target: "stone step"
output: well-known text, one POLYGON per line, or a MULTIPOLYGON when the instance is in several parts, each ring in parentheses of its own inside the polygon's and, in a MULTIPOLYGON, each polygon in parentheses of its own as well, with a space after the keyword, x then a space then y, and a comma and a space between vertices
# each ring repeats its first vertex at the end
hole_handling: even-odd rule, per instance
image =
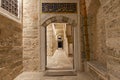
POLYGON ((76 76, 77 74, 78 73, 74 70, 46 70, 44 74, 46 76, 76 76))

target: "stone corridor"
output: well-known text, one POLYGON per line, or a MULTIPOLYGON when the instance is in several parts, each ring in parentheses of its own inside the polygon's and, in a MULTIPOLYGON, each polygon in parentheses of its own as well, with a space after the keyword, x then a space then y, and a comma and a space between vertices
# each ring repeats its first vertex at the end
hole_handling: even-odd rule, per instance
POLYGON ((0 0, 0 80, 120 80, 120 0, 0 0), (56 50, 61 47, 64 50, 56 50), (58 54, 63 53, 65 54, 58 54))

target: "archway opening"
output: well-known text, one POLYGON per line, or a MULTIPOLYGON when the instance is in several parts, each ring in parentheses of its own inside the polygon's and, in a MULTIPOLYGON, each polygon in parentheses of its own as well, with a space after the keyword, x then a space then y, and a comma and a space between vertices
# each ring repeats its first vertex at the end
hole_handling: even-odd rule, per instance
POLYGON ((65 23, 50 23, 46 28, 46 59, 47 57, 46 64, 46 68, 50 70, 71 70, 74 68, 73 61, 74 63, 73 59, 74 60, 73 58, 74 54, 73 49, 74 51, 74 46, 72 45, 74 45, 73 41, 74 41, 73 27, 69 24, 65 23))

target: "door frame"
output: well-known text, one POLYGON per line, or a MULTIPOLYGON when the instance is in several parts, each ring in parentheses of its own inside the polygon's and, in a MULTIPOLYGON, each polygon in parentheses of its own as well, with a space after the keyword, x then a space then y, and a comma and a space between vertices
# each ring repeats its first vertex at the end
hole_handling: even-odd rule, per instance
MULTIPOLYGON (((80 53, 80 47, 79 43, 80 45, 79 38, 79 27, 78 23, 74 22, 76 21, 71 19, 71 18, 64 16, 54 16, 49 18, 41 24, 40 29, 40 57, 41 55, 40 59, 41 65, 40 66, 42 67, 40 67, 42 71, 46 72, 47 71, 46 67, 46 63, 45 65, 47 59, 46 58, 46 50, 45 52, 46 48, 46 44, 45 46, 46 42, 45 44, 46 40, 46 34, 45 36, 46 32, 45 27, 46 27, 51 23, 66 23, 71 25, 74 29, 73 28, 74 32, 74 43, 73 41, 74 45, 74 51, 73 49, 74 53, 74 63, 73 61, 74 69, 73 68, 72 72, 76 72, 80 70, 80 65, 81 65, 83 64, 79 64, 82 62, 78 60, 82 60, 79 58, 81 58, 80 53)), ((56 74, 60 75, 57 73, 59 72, 55 73, 56 74)), ((69 72, 68 70, 67 72, 69 72)), ((66 75, 65 73, 64 75, 66 75)))

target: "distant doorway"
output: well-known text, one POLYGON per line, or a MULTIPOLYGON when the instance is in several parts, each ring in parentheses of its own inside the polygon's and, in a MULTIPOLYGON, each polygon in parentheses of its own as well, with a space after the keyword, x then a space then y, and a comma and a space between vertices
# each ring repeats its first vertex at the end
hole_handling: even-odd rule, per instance
POLYGON ((74 45, 73 47, 74 43, 74 38, 73 34, 74 36, 73 32, 74 34, 73 30, 74 31, 71 25, 70 25, 66 23, 53 23, 49 24, 46 28, 46 69, 49 70, 73 70, 74 68, 74 45))

